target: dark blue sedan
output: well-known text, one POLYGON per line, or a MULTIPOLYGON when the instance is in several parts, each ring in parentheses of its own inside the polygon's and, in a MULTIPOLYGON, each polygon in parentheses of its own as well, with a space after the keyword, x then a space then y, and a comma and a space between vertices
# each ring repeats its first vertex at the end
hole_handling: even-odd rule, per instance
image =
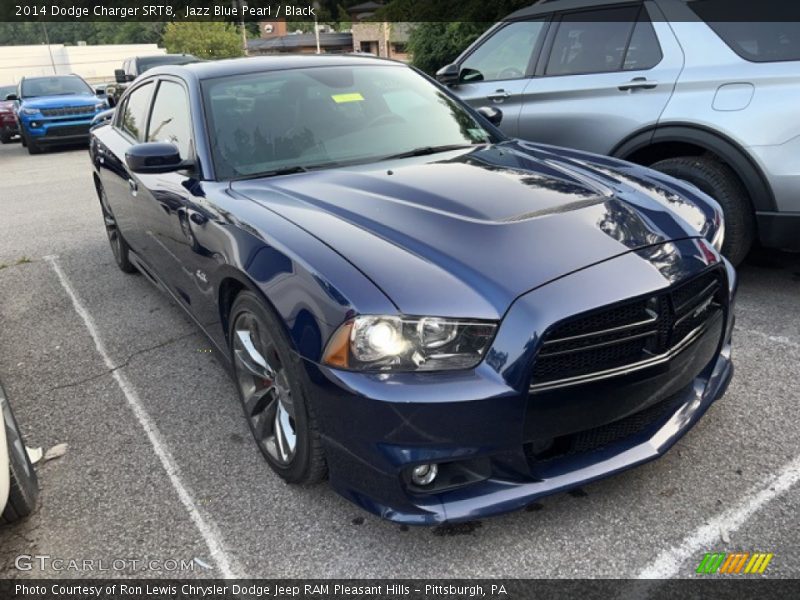
POLYGON ((503 116, 496 108, 471 109, 435 82, 403 64, 355 56, 283 56, 170 66, 149 71, 126 90, 111 121, 92 129, 90 150, 97 193, 115 260, 124 272, 140 271, 188 312, 229 363, 255 441, 272 469, 289 483, 309 483, 328 477, 336 490, 363 508, 391 520, 419 525, 463 520, 522 508, 542 495, 568 489, 658 457, 687 432, 727 387, 733 371, 730 353, 736 273, 719 253, 725 232, 718 204, 693 186, 648 169, 606 157, 507 138, 495 126, 503 116))

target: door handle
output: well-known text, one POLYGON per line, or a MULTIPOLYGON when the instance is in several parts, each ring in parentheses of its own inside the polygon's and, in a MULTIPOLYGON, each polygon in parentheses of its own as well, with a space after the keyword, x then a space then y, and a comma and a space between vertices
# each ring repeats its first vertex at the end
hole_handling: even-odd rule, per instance
POLYGON ((136 196, 138 192, 138 183, 134 180, 129 178, 128 182, 131 195, 136 196))
POLYGON ((658 81, 649 80, 644 77, 637 77, 624 84, 617 87, 621 91, 632 91, 638 89, 653 89, 658 86, 658 81))
POLYGON ((498 89, 493 93, 486 96, 486 98, 496 103, 499 103, 510 97, 511 93, 503 89, 498 89))

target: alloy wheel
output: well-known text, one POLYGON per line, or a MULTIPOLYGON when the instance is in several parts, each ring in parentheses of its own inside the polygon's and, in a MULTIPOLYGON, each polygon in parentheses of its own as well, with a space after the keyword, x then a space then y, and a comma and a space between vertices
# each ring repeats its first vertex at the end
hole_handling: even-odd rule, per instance
POLYGON ((297 432, 295 422, 295 409, 286 373, 275 348, 275 343, 253 313, 245 311, 238 315, 233 326, 232 344, 236 377, 245 411, 255 438, 262 451, 281 467, 286 467, 293 461, 297 448, 297 432))
POLYGON ((105 191, 101 188, 99 192, 105 227, 107 236, 114 256, 118 263, 120 262, 122 253, 121 238, 114 218, 108 203, 107 197, 105 191))

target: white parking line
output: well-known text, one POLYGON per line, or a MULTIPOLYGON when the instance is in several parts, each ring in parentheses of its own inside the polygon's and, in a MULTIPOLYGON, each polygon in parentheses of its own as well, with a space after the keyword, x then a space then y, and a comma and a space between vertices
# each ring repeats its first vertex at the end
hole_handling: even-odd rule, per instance
POLYGON ((93 319, 78 297, 71 284, 59 264, 56 256, 45 256, 44 259, 49 263, 70 299, 76 311, 83 321, 95 344, 97 350, 119 386, 137 420, 145 432, 171 483, 181 501, 204 540, 212 558, 220 572, 221 576, 228 579, 240 577, 234 570, 232 561, 225 549, 216 526, 201 515, 192 496, 182 481, 179 468, 162 438, 160 433, 146 411, 136 391, 121 370, 117 369, 99 335, 93 319))
POLYGON ((765 505, 800 481, 800 455, 787 464, 773 476, 742 499, 737 505, 713 518, 685 539, 681 544, 660 554, 652 564, 637 575, 639 579, 669 578, 679 574, 682 565, 690 558, 697 558, 699 553, 719 539, 722 531, 731 532, 739 528, 755 513, 765 505))

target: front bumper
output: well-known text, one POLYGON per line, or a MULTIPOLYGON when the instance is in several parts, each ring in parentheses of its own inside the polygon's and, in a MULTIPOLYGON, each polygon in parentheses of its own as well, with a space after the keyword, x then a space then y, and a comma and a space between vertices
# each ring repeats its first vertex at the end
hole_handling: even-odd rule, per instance
POLYGON ((559 392, 556 398, 537 396, 529 391, 531 367, 541 341, 542 332, 562 318, 672 285, 667 278, 678 279, 710 267, 708 246, 692 239, 672 244, 681 260, 665 265, 644 261, 633 252, 563 278, 518 299, 505 317, 486 359, 473 370, 447 373, 366 374, 340 371, 305 363, 312 383, 311 398, 320 424, 332 485, 339 493, 368 511, 395 522, 423 525, 469 520, 520 509, 542 496, 579 486, 659 457, 684 435, 726 389, 733 373, 730 349, 736 276, 726 262, 727 299, 725 311, 696 345, 677 356, 669 366, 608 380, 605 394, 559 392), (441 472, 450 473, 450 486, 429 493, 410 484, 408 473, 414 465, 437 462, 441 472), (548 456, 536 452, 535 443, 547 431, 564 439, 582 438, 583 448, 548 456), (609 286, 614 279, 626 282, 626 286, 609 286), (607 429, 625 430, 609 437, 607 429), (585 445, 587 438, 602 441, 585 445))
POLYGON ((28 137, 38 144, 59 144, 88 141, 91 122, 94 116, 90 114, 87 118, 73 119, 53 119, 32 117, 22 120, 21 125, 28 137))

